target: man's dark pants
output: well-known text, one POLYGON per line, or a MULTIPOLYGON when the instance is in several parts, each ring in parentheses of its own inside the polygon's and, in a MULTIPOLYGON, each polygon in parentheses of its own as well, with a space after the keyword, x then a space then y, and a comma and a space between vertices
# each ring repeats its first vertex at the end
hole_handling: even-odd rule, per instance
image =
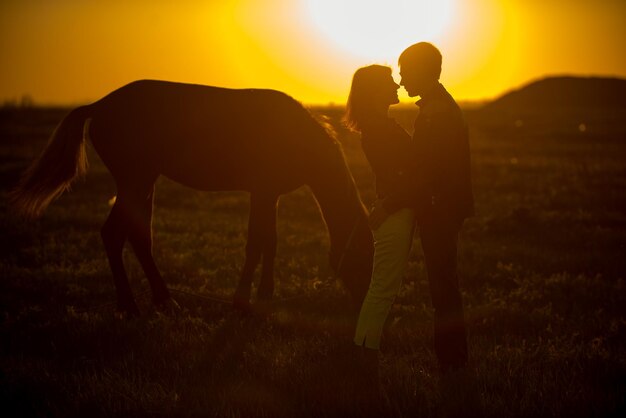
POLYGON ((437 215, 426 222, 421 222, 419 227, 422 246, 424 254, 433 306, 435 311, 434 332, 434 342, 435 350, 441 369, 445 371, 465 366, 468 358, 466 329, 464 320, 462 299, 459 287, 457 272, 457 245, 460 223, 440 219, 437 215))

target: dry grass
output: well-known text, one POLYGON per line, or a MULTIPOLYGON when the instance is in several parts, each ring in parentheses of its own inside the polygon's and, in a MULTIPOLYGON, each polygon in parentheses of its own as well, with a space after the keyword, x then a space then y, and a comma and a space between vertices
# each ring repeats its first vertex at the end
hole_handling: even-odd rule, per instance
MULTIPOLYGON (((278 304, 269 316, 242 317, 227 306, 180 294, 183 313, 173 318, 152 313, 143 299, 144 317, 129 321, 116 320, 109 305, 114 289, 98 233, 115 192, 113 183, 91 149, 89 155, 91 167, 86 180, 52 205, 42 220, 27 224, 7 212, 6 193, 27 163, 40 151, 63 110, 0 111, 0 277, 0 397, 4 416, 213 416, 217 417, 366 416, 551 416, 611 416, 626 413, 625 288, 626 258, 626 128, 621 117, 597 115, 587 119, 585 133, 579 132, 580 114, 550 118, 526 114, 521 128, 515 116, 490 117, 469 112, 477 215, 467 222, 461 238, 460 269, 469 325, 472 373, 445 381, 437 374, 431 340, 432 315, 421 248, 416 239, 407 279, 392 310, 383 343, 380 372, 381 398, 365 397, 349 341, 353 326, 346 293, 331 277, 327 265, 328 239, 309 190, 301 189, 282 198, 279 210, 279 243, 276 273, 278 298, 303 297, 278 304)), ((247 195, 242 193, 198 193, 161 178, 158 185, 154 227, 156 260, 171 288, 230 298, 238 279, 246 233, 247 195)), ((371 177, 356 138, 339 129, 340 137, 364 200, 372 200, 371 177)), ((148 289, 138 264, 129 251, 125 257, 133 287, 138 294, 148 289)), ((409 127, 411 113, 398 111, 398 118, 409 127)), ((338 110, 322 109, 337 126, 338 110)))

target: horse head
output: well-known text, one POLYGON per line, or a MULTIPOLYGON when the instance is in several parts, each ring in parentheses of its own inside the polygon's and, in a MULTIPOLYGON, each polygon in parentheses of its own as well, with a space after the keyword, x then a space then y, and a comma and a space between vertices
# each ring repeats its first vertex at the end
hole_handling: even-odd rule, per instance
POLYGON ((337 277, 341 278, 351 296, 356 308, 359 309, 362 304, 370 284, 373 261, 373 256, 374 250, 372 233, 368 226, 364 210, 354 219, 354 223, 350 226, 347 239, 344 246, 331 246, 331 250, 329 256, 331 266, 337 277))

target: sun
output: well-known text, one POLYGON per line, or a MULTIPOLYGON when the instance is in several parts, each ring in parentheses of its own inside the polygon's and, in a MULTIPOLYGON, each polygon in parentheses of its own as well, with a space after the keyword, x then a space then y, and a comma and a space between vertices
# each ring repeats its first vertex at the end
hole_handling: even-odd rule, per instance
POLYGON ((336 46, 350 54, 371 60, 382 60, 395 58, 406 47, 416 42, 423 41, 437 42, 450 26, 454 12, 454 0, 304 0, 306 8, 306 13, 318 31, 336 46))

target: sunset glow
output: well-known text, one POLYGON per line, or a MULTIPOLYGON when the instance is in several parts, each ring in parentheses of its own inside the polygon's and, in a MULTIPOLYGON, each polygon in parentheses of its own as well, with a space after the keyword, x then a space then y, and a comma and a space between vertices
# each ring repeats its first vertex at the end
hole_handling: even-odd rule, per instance
POLYGON ((348 53, 367 59, 378 60, 384 57, 395 57, 407 46, 419 39, 429 40, 435 42, 450 28, 455 10, 453 0, 430 1, 426 0, 402 0, 374 1, 351 0, 338 2, 331 0, 306 0, 306 13, 324 36, 348 53))
MULTIPOLYGON (((421 40, 431 41, 441 49, 444 57, 442 80, 458 99, 479 100, 494 97, 510 89, 548 75, 560 74, 626 76, 626 57, 623 53, 625 3, 611 0, 592 2, 556 0, 523 2, 499 0, 394 1, 268 0, 230 0, 216 1, 184 0, 175 3, 142 1, 83 2, 34 0, 30 2, 1 2, 0 10, 0 101, 18 101, 24 95, 29 95, 38 103, 74 104, 96 99, 110 91, 135 79, 153 78, 230 87, 264 87, 282 90, 307 103, 344 103, 352 74, 360 66, 377 63, 391 65, 397 78, 397 56, 408 45, 421 40)), ((401 101, 410 99, 401 91, 401 101)))

